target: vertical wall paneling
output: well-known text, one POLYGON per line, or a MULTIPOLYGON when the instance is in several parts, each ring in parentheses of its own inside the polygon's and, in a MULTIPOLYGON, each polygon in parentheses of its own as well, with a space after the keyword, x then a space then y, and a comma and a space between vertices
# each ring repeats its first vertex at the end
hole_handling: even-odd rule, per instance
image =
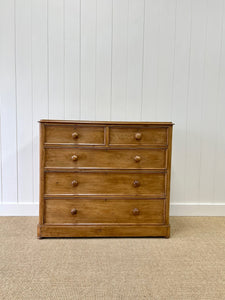
POLYGON ((161 0, 157 1, 153 0, 145 1, 145 9, 144 24, 145 22, 144 31, 144 38, 143 45, 144 43, 143 56, 143 92, 142 107, 141 111, 142 115, 142 120, 149 120, 156 121, 157 96, 158 80, 158 70, 159 48, 159 42, 160 22, 161 0))
POLYGON ((32 88, 33 110, 33 186, 34 202, 38 202, 39 184, 39 125, 38 121, 41 119, 48 118, 48 63, 47 59, 48 55, 47 40, 47 0, 32 0, 32 57, 32 88))
POLYGON ((82 0, 81 3, 81 118, 86 119, 95 120, 96 115, 95 110, 96 92, 95 88, 96 80, 95 74, 96 76, 96 0, 82 0))
POLYGON ((16 26, 16 75, 17 97, 17 123, 18 167, 18 201, 20 202, 33 201, 33 183, 32 179, 33 173, 33 151, 32 147, 33 129, 33 121, 32 114, 33 110, 32 91, 32 71, 31 67, 32 63, 31 53, 31 33, 31 1, 27 0, 16 0, 15 14, 16 26))
POLYGON ((145 0, 130 0, 129 3, 128 28, 128 49, 127 58, 128 62, 127 69, 127 86, 126 107, 126 111, 125 120, 140 120, 141 116, 141 107, 142 93, 143 59, 143 50, 144 18, 144 14, 145 0), (140 103, 137 106, 137 100, 140 103))
POLYGON ((172 117, 173 122, 179 126, 174 126, 173 143, 173 165, 171 191, 171 198, 175 202, 185 202, 185 197, 184 192, 185 188, 186 166, 186 136, 187 114, 187 104, 189 79, 190 47, 191 25, 191 0, 181 0, 177 2, 176 17, 175 47, 174 57, 173 80, 172 117))
MULTIPOLYGON (((200 148, 201 133, 202 103, 203 77, 205 65, 206 38, 207 22, 207 1, 192 1, 191 5, 192 5, 191 39, 190 60, 190 69, 187 105, 187 132, 186 166, 185 190, 184 192, 187 202, 199 203, 199 179, 200 157, 201 153, 200 148)), ((204 202, 208 202, 206 198, 204 202)))
POLYGON ((108 120, 110 117, 111 85, 111 60, 112 38, 112 4, 113 0, 97 0, 97 9, 96 46, 96 119, 101 120, 108 120))
POLYGON ((156 115, 158 121, 167 120, 171 120, 172 102, 173 73, 174 61, 174 54, 176 22, 176 18, 175 16, 176 12, 177 0, 173 0, 169 1, 163 0, 162 1, 160 16, 159 50, 158 65, 158 74, 157 107, 156 115))
POLYGON ((65 119, 80 119, 80 0, 65 0, 65 62, 65 119))
POLYGON ((16 121, 17 117, 16 106, 16 93, 15 70, 15 15, 14 13, 15 9, 13 0, 7 1, 0 1, 0 46, 0 78, 1 86, 0 84, 1 98, 1 137, 2 179, 2 202, 17 202, 17 126, 16 121), (5 28, 7 28, 7 34, 5 34, 5 28))
POLYGON ((202 104, 202 121, 201 144, 201 167, 199 171, 200 183, 200 202, 213 201, 214 193, 214 180, 215 156, 215 149, 216 141, 215 137, 216 125, 218 97, 219 63, 219 58, 221 46, 222 13, 222 6, 223 0, 209 0, 207 12, 208 14, 208 21, 206 39, 205 68, 203 87, 202 104))
MULTIPOLYGON (((0 98, 0 203, 2 203, 2 152, 1 154, 2 150, 1 150, 2 148, 1 133, 1 110, 2 106, 1 99, 1 95, 0 98)), ((1 63, 0 65, 1 67, 1 63)))
POLYGON ((49 84, 49 118, 64 119, 65 117, 65 107, 64 72, 64 65, 65 61, 64 44, 64 0, 48 0, 48 46, 49 84))
POLYGON ((225 130, 224 131, 225 125, 225 120, 224 116, 225 108, 225 53, 225 1, 223 1, 223 20, 221 36, 220 58, 219 65, 220 66, 219 73, 218 89, 218 93, 216 98, 218 97, 217 109, 216 122, 216 141, 215 162, 214 185, 214 202, 224 203, 225 197, 225 186, 224 182, 225 176, 225 130))
POLYGON ((126 110, 127 88, 128 55, 128 22, 129 8, 129 4, 128 0, 122 0, 124 1, 117 0, 113 0, 113 27, 112 50, 112 92, 111 115, 111 120, 124 120, 126 116, 126 110))
POLYGON ((170 121, 174 122, 171 192, 172 211, 182 212, 187 215, 200 213, 217 214, 220 209, 225 216, 225 133, 224 129, 225 125, 225 0, 41 0, 0 0, 0 172, 0 215, 10 213, 26 214, 34 212, 38 205, 39 175, 39 126, 37 121, 44 118, 63 119, 170 121))

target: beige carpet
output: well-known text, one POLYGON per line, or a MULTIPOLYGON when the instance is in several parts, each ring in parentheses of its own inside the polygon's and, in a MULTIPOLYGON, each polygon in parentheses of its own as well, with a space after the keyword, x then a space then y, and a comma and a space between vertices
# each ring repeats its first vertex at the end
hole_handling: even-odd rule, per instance
POLYGON ((0 217, 0 299, 44 299, 128 299, 156 299, 181 300, 208 299, 225 300, 225 217, 171 217, 172 230, 170 239, 147 238, 71 239, 36 239, 36 217, 0 217))

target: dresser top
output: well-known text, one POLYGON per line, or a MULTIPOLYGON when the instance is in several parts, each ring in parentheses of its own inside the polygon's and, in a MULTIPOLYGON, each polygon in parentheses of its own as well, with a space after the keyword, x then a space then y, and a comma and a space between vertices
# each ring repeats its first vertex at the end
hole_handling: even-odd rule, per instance
POLYGON ((73 124, 100 124, 105 125, 103 124, 114 125, 161 125, 172 126, 175 124, 172 122, 152 122, 138 121, 140 122, 133 121, 135 122, 127 121, 97 121, 79 120, 54 120, 46 119, 42 119, 38 122, 43 123, 52 123, 56 124, 58 123, 73 124))

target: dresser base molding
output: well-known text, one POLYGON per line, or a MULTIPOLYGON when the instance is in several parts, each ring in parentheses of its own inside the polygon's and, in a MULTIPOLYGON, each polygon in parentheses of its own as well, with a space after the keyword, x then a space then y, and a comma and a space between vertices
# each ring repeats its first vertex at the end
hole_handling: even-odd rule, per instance
POLYGON ((158 226, 150 225, 105 225, 46 225, 42 225, 38 224, 37 229, 37 234, 38 238, 61 237, 79 237, 77 238, 84 237, 161 237, 170 238, 170 225, 156 225, 158 226))

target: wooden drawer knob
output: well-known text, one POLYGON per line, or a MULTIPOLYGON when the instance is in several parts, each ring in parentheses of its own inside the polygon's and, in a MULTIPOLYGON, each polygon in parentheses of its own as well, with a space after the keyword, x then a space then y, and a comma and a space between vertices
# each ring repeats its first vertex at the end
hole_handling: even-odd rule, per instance
POLYGON ((78 181, 77 180, 73 180, 72 182, 72 186, 75 187, 78 185, 78 181))
POLYGON ((140 156, 136 155, 134 158, 135 162, 140 162, 141 158, 140 156))
POLYGON ((72 216, 73 215, 77 214, 77 209, 75 208, 74 207, 71 211, 72 216))
POLYGON ((72 155, 72 159, 73 161, 77 161, 78 160, 78 156, 76 155, 72 155))
POLYGON ((142 136, 142 133, 136 133, 135 136, 136 141, 137 140, 141 140, 142 136))
POLYGON ((139 187, 140 186, 140 182, 138 180, 134 180, 133 185, 135 187, 139 187))
POLYGON ((72 138, 75 139, 77 139, 79 135, 77 132, 73 132, 72 134, 72 138))
POLYGON ((140 214, 140 210, 138 208, 134 208, 132 211, 133 215, 135 215, 135 216, 140 214))

